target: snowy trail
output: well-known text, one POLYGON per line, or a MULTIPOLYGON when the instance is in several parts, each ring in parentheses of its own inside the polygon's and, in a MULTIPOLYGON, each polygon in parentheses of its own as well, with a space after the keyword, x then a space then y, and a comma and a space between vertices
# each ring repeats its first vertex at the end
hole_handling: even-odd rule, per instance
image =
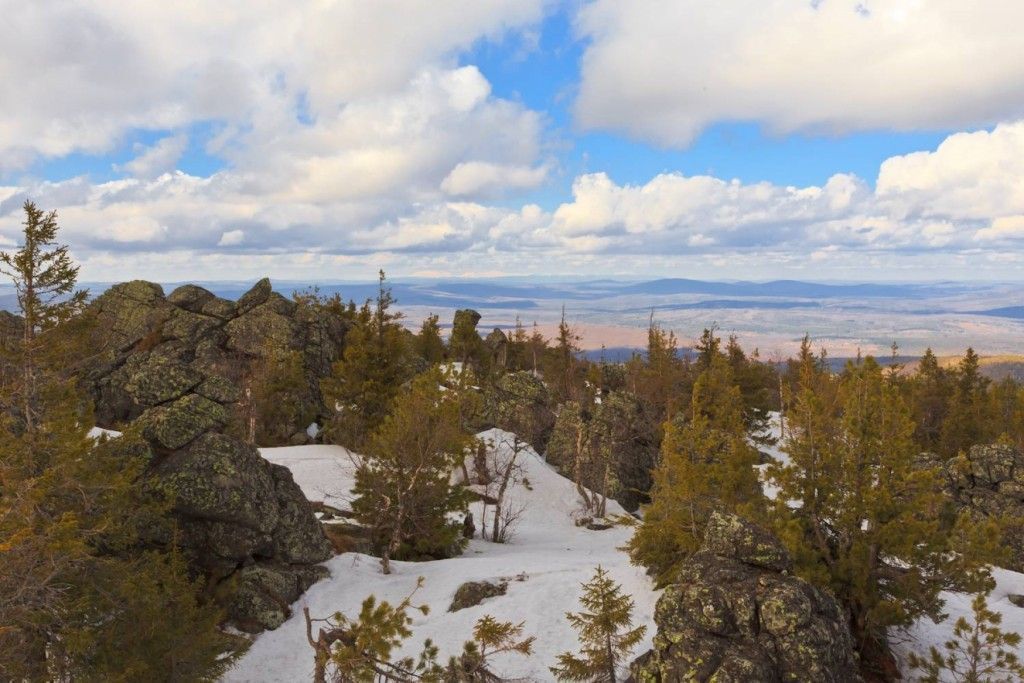
MULTIPOLYGON (((530 448, 520 454, 529 486, 516 486, 511 495, 527 506, 510 543, 500 545, 474 538, 460 558, 420 563, 395 563, 392 576, 382 576, 377 558, 354 553, 341 554, 326 563, 332 576, 311 588, 293 608, 294 616, 278 629, 260 635, 234 669, 225 676, 224 681, 300 681, 312 679, 312 651, 306 642, 301 607, 308 605, 313 616, 327 616, 339 610, 354 615, 367 595, 397 603, 414 589, 418 576, 425 579, 414 601, 431 605, 429 616, 415 615, 413 633, 401 654, 417 654, 426 638, 435 641, 444 657, 460 651, 476 620, 487 613, 501 620, 525 621, 525 634, 537 636, 533 655, 528 658, 509 655, 494 661, 503 676, 539 681, 554 680, 548 670, 560 652, 577 649, 577 637, 564 618, 565 612, 579 610, 580 583, 590 578, 596 565, 602 565, 634 600, 636 622, 648 625, 647 640, 636 649, 635 656, 647 650, 654 635, 653 614, 657 594, 643 570, 630 565, 628 556, 620 550, 632 533, 629 528, 617 527, 600 532, 576 527, 570 515, 576 510, 578 497, 573 484, 553 470, 530 448), (508 579, 508 594, 485 600, 481 605, 451 613, 446 611, 457 588, 466 581, 508 579)), ((323 500, 337 507, 347 507, 354 469, 350 453, 342 448, 324 445, 262 449, 267 460, 289 467, 310 500, 323 500)), ((479 435, 499 443, 512 435, 496 429, 479 435)), ((609 500, 609 515, 624 513, 618 505, 609 500)), ((481 507, 475 503, 473 512, 479 527, 481 507)))

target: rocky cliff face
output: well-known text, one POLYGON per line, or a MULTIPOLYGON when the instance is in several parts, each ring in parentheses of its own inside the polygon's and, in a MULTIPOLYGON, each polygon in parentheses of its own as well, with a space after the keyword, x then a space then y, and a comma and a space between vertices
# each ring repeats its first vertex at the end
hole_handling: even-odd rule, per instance
POLYGON ((667 588, 657 604, 655 618, 658 629, 653 648, 632 665, 632 679, 639 682, 714 681, 718 683, 744 683, 750 681, 814 681, 824 683, 851 683, 861 680, 857 672, 857 661, 845 614, 832 596, 789 574, 793 562, 777 538, 735 516, 715 514, 710 521, 702 548, 680 569, 677 582, 667 588))
POLYGON ((956 508, 967 512, 975 519, 1001 518, 1001 526, 1004 531, 1004 541, 1010 554, 1006 568, 1024 573, 1024 454, 1012 446, 1003 444, 974 445, 964 456, 941 461, 933 454, 923 454, 922 461, 929 465, 938 464, 944 473, 944 485, 956 508))
POLYGON ((98 353, 82 379, 95 400, 98 425, 112 428, 129 421, 137 424, 154 454, 147 481, 173 496, 179 544, 197 571, 207 576, 235 626, 251 632, 277 627, 289 616, 289 604, 327 571, 316 564, 331 557, 331 548, 310 506, 286 468, 266 462, 254 447, 223 433, 247 375, 256 359, 277 350, 302 352, 313 400, 317 382, 340 352, 346 326, 342 320, 321 318, 272 291, 265 279, 234 303, 187 284, 165 297, 159 285, 138 281, 116 285, 93 302, 90 307, 97 320, 94 343, 98 353))

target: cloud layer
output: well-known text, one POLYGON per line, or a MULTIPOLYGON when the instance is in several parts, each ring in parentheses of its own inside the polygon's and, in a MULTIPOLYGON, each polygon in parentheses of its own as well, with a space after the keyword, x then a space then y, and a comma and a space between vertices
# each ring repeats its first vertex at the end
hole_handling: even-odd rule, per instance
POLYGON ((798 131, 837 133, 869 129, 955 129, 1015 119, 1024 115, 1024 44, 1017 29, 1024 23, 1024 2, 990 2, 982 6, 955 0, 732 0, 728 2, 637 0, 596 0, 581 9, 576 30, 589 42, 583 58, 577 117, 585 127, 616 129, 666 146, 687 146, 706 126, 719 121, 755 121, 780 134, 798 131))

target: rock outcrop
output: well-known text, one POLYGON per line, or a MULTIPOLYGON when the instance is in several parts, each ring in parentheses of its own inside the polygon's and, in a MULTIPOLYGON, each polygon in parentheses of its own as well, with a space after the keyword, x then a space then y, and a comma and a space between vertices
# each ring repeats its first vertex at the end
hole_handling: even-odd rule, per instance
POLYGON ((974 445, 965 455, 941 461, 933 454, 924 454, 921 459, 928 465, 938 465, 943 471, 945 488, 957 509, 966 511, 976 519, 997 517, 1001 519, 1005 543, 1010 555, 1006 568, 1016 571, 1024 571, 1024 454, 1012 446, 1004 444, 974 445))
POLYGON ((653 649, 635 661, 631 668, 633 680, 640 682, 713 681, 723 683, 804 681, 843 683, 860 681, 853 643, 843 610, 831 595, 789 574, 793 564, 784 546, 770 534, 732 515, 713 514, 702 547, 679 571, 677 582, 667 588, 657 604, 655 618, 658 627, 653 649))
MULTIPOLYGON (((161 285, 138 280, 113 286, 92 302, 89 309, 96 319, 93 343, 97 353, 82 379, 94 399, 97 423, 107 427, 135 419, 151 406, 165 404, 169 396, 188 389, 219 403, 237 402, 258 361, 288 352, 300 352, 308 387, 307 404, 320 406, 318 383, 341 353, 347 326, 345 319, 320 307, 300 305, 273 291, 269 281, 264 278, 233 303, 195 285, 183 285, 165 297, 161 285)), ((289 434, 303 430, 307 425, 294 425, 289 434)))
POLYGON ((326 575, 326 569, 316 565, 332 556, 332 549, 312 509, 287 468, 267 462, 254 447, 223 432, 242 394, 240 387, 255 360, 275 351, 301 351, 313 394, 317 382, 340 352, 345 329, 343 320, 321 319, 271 290, 265 279, 235 302, 224 300, 201 288, 186 284, 165 297, 159 285, 137 281, 114 286, 90 305, 97 320, 95 341, 98 354, 82 380, 95 399, 98 424, 107 428, 134 421, 153 453, 146 482, 171 496, 178 534, 177 542, 197 573, 206 576, 233 624, 249 633, 279 626, 289 615, 289 607, 310 584, 326 575))

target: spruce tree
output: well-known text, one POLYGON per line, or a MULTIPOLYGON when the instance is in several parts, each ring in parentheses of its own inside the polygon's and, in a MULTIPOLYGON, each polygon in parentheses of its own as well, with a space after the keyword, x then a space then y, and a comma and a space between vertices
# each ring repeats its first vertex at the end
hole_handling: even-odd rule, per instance
POLYGON ((779 489, 775 518, 778 531, 793 552, 799 574, 831 589, 850 611, 852 631, 866 667, 880 667, 888 657, 887 628, 906 625, 922 615, 938 613, 941 589, 970 584, 986 559, 980 551, 982 537, 992 534, 988 526, 950 528, 943 514, 946 502, 937 469, 919 461, 910 411, 897 386, 886 378, 881 367, 870 357, 858 364, 850 363, 837 383, 827 375, 810 354, 801 359, 799 392, 789 418, 789 434, 784 446, 790 463, 771 468, 772 478, 779 489), (977 543, 978 551, 967 552, 953 543, 977 543))
POLYGON ((356 450, 361 448, 370 434, 380 425, 390 410, 392 402, 413 374, 406 331, 400 325, 401 314, 391 311, 394 301, 382 270, 379 274, 379 293, 372 306, 368 300, 356 314, 353 328, 348 332, 342 358, 333 364, 331 375, 320 382, 325 403, 333 413, 326 426, 326 435, 334 443, 356 450))
POLYGON ((437 315, 431 314, 424 319, 416 339, 418 353, 430 365, 443 363, 445 356, 444 342, 440 334, 439 319, 437 315))
POLYGON ((365 459, 356 474, 353 507, 357 519, 373 531, 373 540, 381 554, 381 565, 385 574, 390 573, 390 559, 423 556, 447 556, 459 548, 461 526, 449 518, 450 513, 465 509, 467 502, 465 491, 451 482, 451 474, 463 461, 473 439, 463 425, 461 392, 455 387, 444 388, 445 377, 439 368, 433 368, 415 378, 394 402, 392 410, 366 443, 365 459))
POLYGON ((81 311, 87 299, 87 291, 76 290, 78 267, 71 259, 67 246, 57 244, 57 215, 55 211, 46 213, 29 200, 22 205, 25 215, 22 244, 15 252, 0 252, 0 273, 12 279, 15 288, 17 301, 22 318, 22 339, 17 348, 17 363, 21 371, 19 406, 24 427, 31 431, 36 425, 36 406, 40 367, 40 356, 46 344, 45 334, 81 311))
POLYGON ((634 605, 632 598, 621 592, 621 586, 614 582, 603 568, 598 566, 592 579, 582 585, 583 591, 580 600, 585 610, 577 613, 569 612, 566 617, 578 635, 581 646, 579 653, 564 652, 558 656, 557 665, 550 669, 558 680, 614 683, 617 679, 617 669, 628 660, 630 654, 643 638, 646 631, 646 626, 632 627, 632 612, 634 605))

